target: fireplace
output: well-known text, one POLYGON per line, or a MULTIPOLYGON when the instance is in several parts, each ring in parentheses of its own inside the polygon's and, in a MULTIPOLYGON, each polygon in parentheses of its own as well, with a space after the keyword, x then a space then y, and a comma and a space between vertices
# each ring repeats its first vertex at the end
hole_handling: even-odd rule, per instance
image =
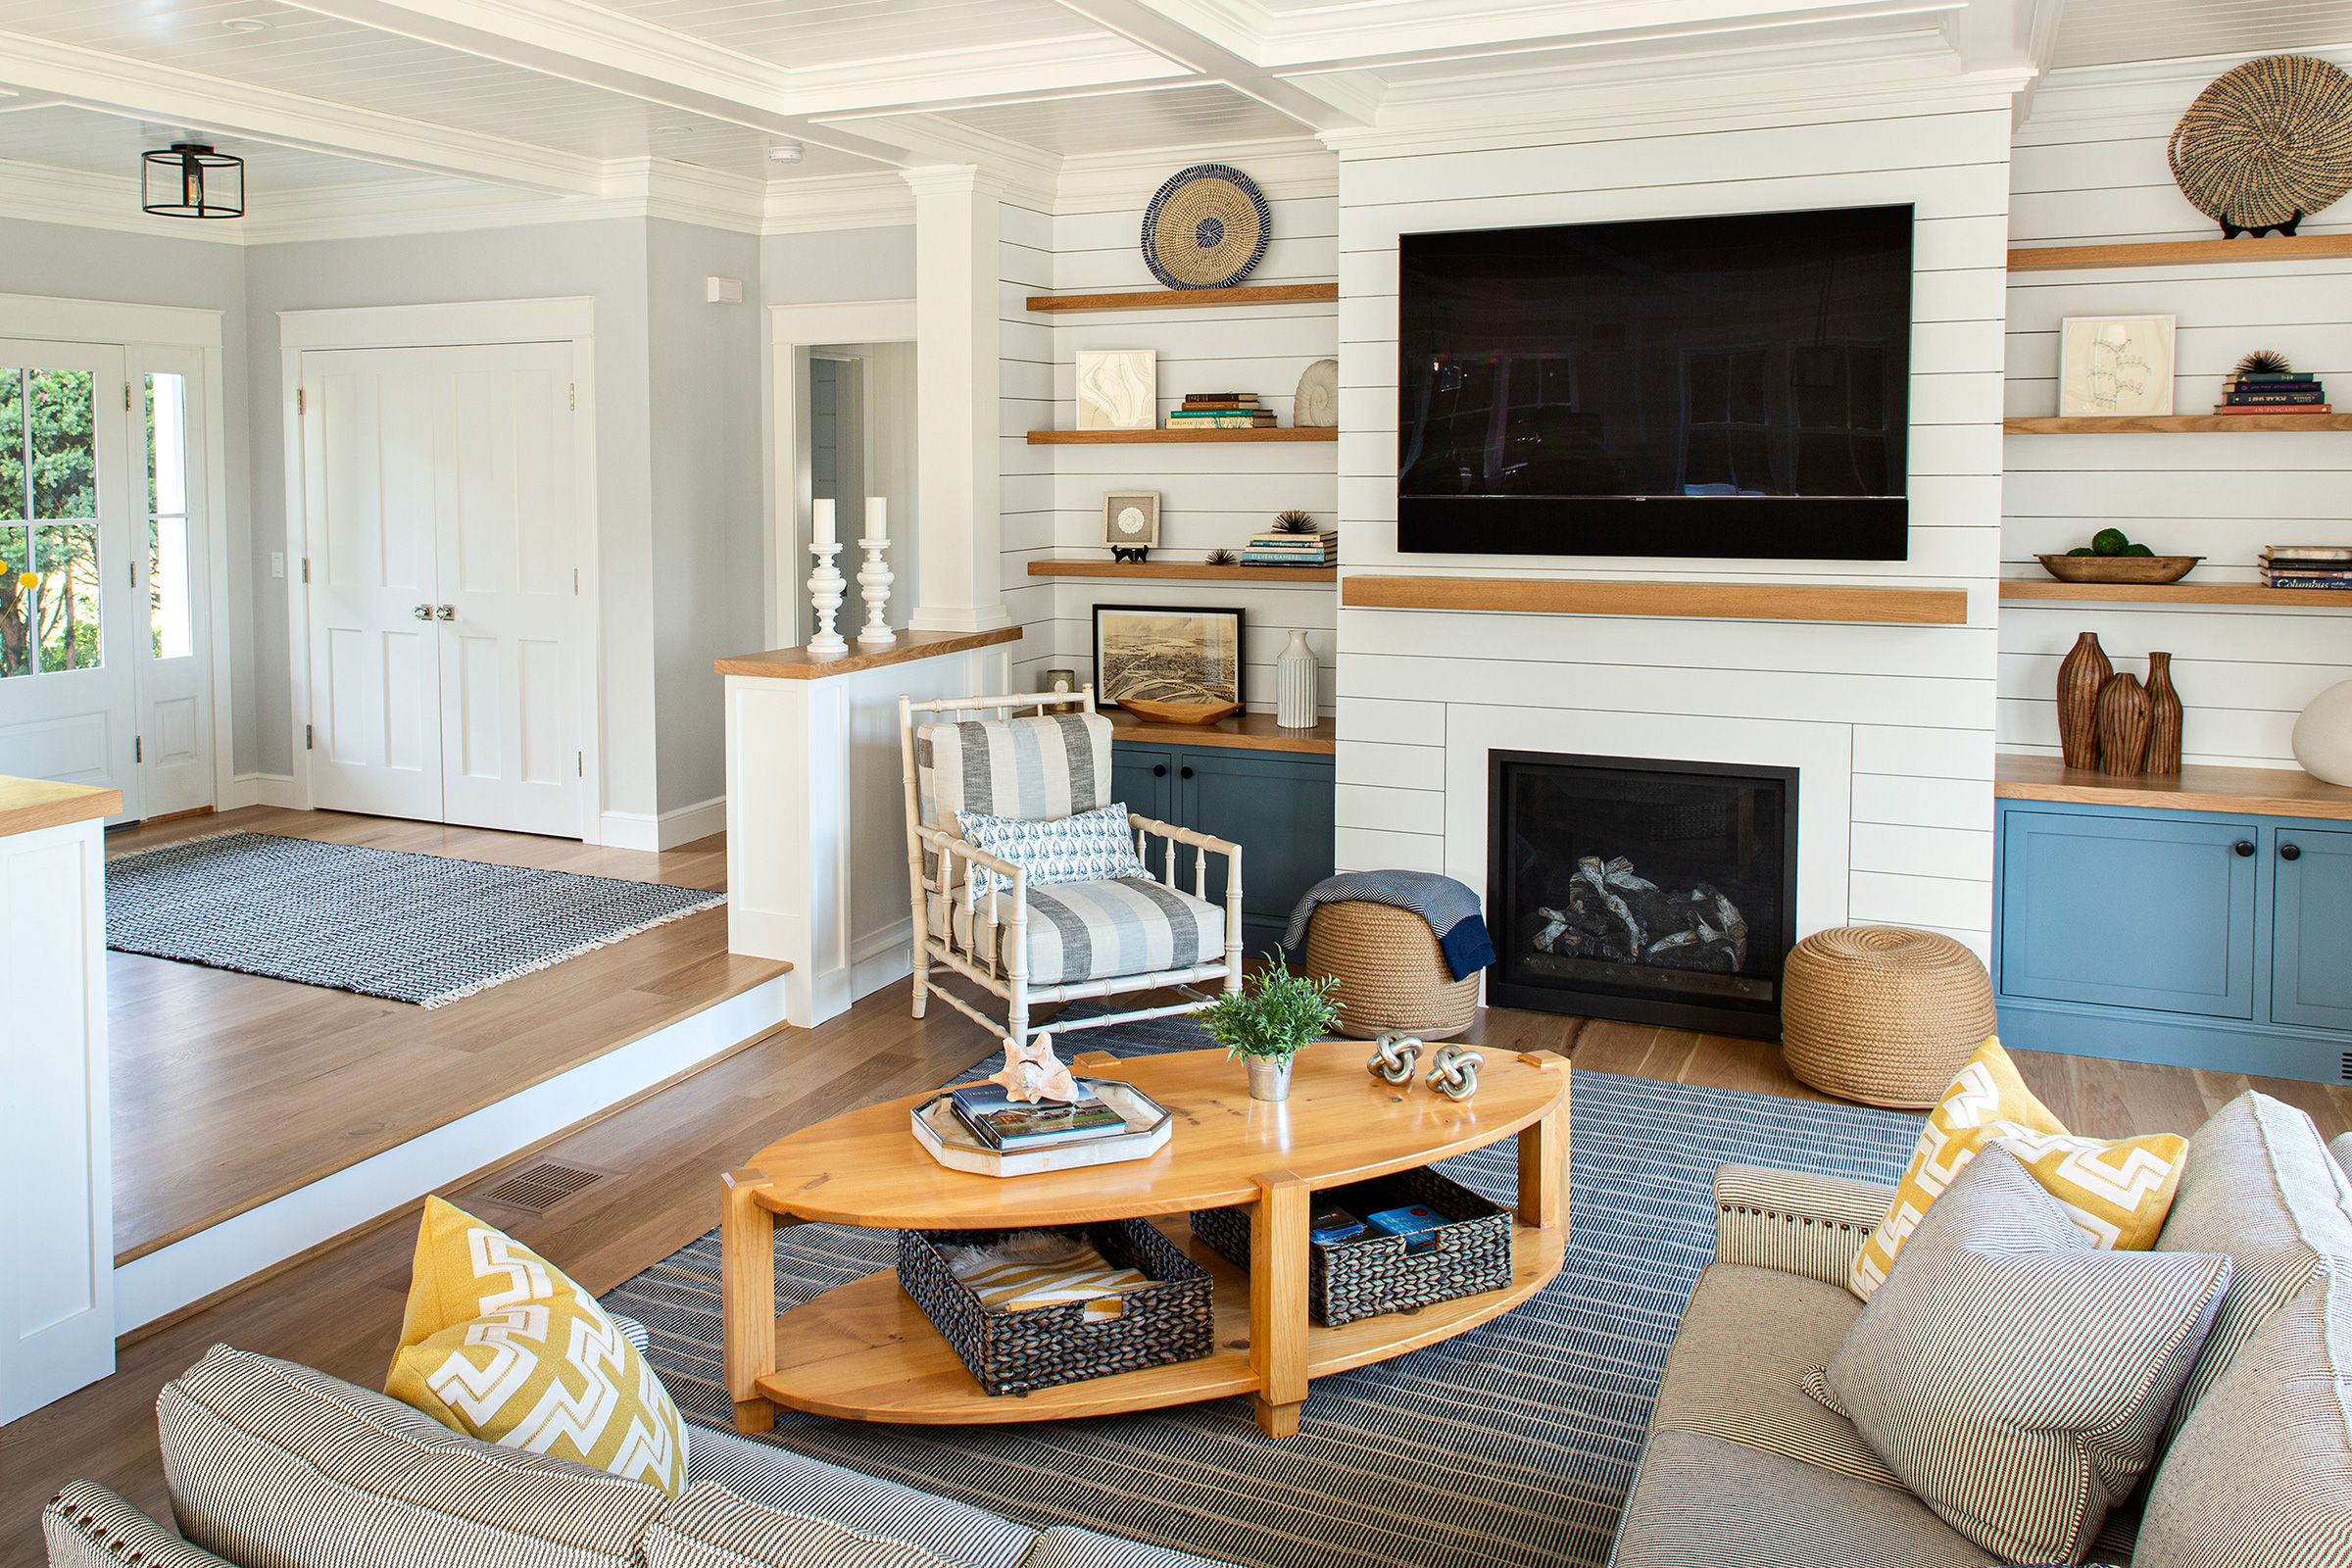
POLYGON ((1489 1004, 1767 1038, 1778 1035, 1782 966, 1794 940, 1797 781, 1796 769, 1621 758, 1491 751, 1488 915, 1500 958, 1488 977, 1489 1004))

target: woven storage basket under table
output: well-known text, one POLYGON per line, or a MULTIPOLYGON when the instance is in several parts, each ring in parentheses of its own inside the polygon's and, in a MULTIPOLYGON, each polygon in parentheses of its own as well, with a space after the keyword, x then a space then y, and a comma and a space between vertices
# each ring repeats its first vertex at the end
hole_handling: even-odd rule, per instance
POLYGON ((1886 926, 1855 926, 1819 931, 1798 943, 1785 965, 1782 1007, 1783 1054, 1793 1076, 1826 1094, 1874 1105, 1920 1110, 1936 1105, 1961 1066, 1996 1029, 1994 1003, 1986 968, 1968 948, 1941 934, 1886 926))
POLYGON ((1321 905, 1312 912, 1305 940, 1304 966, 1309 975, 1336 977, 1341 983, 1334 999, 1342 1009, 1336 1032, 1352 1038, 1371 1039, 1388 1032, 1410 1033, 1426 1040, 1446 1038, 1465 1031, 1476 1017, 1480 975, 1455 980, 1426 920, 1411 911, 1367 902, 1351 901, 1321 905))
MULTIPOLYGON (((1309 1304, 1312 1321, 1327 1327, 1503 1289, 1512 1282, 1512 1212, 1430 1169, 1417 1169, 1318 1194, 1315 1205, 1344 1207, 1358 1216, 1411 1202, 1423 1203, 1449 1221, 1435 1231, 1435 1246, 1410 1252, 1406 1237, 1369 1234, 1348 1241, 1309 1245, 1309 1304)), ((1247 1272, 1250 1266, 1252 1223, 1249 1206, 1194 1211, 1189 1218, 1194 1232, 1228 1261, 1247 1272)))
POLYGON ((1148 1221, 1132 1219, 1079 1227, 1025 1227, 1085 1236, 1113 1265, 1134 1268, 1154 1283, 1118 1294, 1122 1311, 1117 1318, 1089 1323, 1084 1301, 1020 1310, 986 1307, 955 1274, 938 1248, 949 1245, 984 1245, 1009 1234, 1007 1230, 900 1231, 897 1273, 902 1284, 990 1396, 1011 1395, 1203 1357, 1213 1349, 1212 1278, 1148 1221))

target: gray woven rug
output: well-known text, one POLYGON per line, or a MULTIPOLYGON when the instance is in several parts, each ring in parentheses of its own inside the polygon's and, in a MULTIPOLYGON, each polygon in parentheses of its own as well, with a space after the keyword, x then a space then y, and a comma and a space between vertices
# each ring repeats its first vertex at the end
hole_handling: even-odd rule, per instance
POLYGON ((725 901, 721 892, 372 849, 265 833, 231 831, 110 858, 107 868, 107 945, 115 950, 436 1007, 725 901))
MULTIPOLYGON (((1476 1565, 1596 1565, 1605 1562, 1680 1311, 1713 1246, 1712 1171, 1723 1162, 1757 1163, 1892 1182, 1920 1128, 1916 1116, 1581 1071, 1573 1079, 1572 1247, 1561 1275, 1529 1302, 1486 1326, 1388 1362, 1314 1383, 1298 1436, 1277 1443, 1260 1436, 1246 1397, 1115 1417, 986 1427, 889 1427, 786 1412, 766 1441, 843 1466, 964 1500, 1038 1528, 1071 1523, 1261 1568, 1466 1568, 1476 1565)), ((656 1366, 693 1423, 731 1431, 720 1376, 720 1257, 715 1231, 620 1286, 605 1303, 649 1324, 656 1366)), ((806 1225, 778 1234, 779 1307, 893 1263, 892 1235, 806 1225)), ((1082 1044, 1130 1055, 1206 1044, 1190 1020, 1171 1019, 1089 1033, 1082 1044)), ((1516 1196, 1513 1143, 1446 1162, 1451 1177, 1506 1203, 1516 1196)))

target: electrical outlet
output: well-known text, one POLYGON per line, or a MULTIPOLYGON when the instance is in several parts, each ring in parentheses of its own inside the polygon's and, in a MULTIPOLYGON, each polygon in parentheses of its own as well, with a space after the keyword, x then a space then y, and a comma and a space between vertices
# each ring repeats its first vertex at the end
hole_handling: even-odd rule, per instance
POLYGON ((276 579, 283 579, 285 575, 285 555, 281 552, 272 552, 270 556, 270 575, 276 579))

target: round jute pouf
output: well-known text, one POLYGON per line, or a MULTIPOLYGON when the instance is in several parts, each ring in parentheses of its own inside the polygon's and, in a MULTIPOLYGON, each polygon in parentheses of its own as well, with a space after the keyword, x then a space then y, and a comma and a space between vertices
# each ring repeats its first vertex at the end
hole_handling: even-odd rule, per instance
POLYGON ((1370 1039, 1387 1032, 1410 1033, 1425 1040, 1448 1038, 1468 1028, 1477 1012, 1479 974, 1455 980, 1426 920, 1409 910, 1364 902, 1343 902, 1318 906, 1310 919, 1305 944, 1305 968, 1311 975, 1336 977, 1341 982, 1335 997, 1342 1014, 1335 1031, 1349 1038, 1370 1039))
POLYGON ((1895 927, 1858 926, 1824 930, 1802 940, 1790 954, 1785 969, 1782 1011, 1784 1056, 1793 1076, 1824 1093, 1872 1105, 1915 1109, 1935 1106, 1960 1067, 1997 1027, 1990 982, 1984 964, 1962 943, 1938 934, 1895 927))

